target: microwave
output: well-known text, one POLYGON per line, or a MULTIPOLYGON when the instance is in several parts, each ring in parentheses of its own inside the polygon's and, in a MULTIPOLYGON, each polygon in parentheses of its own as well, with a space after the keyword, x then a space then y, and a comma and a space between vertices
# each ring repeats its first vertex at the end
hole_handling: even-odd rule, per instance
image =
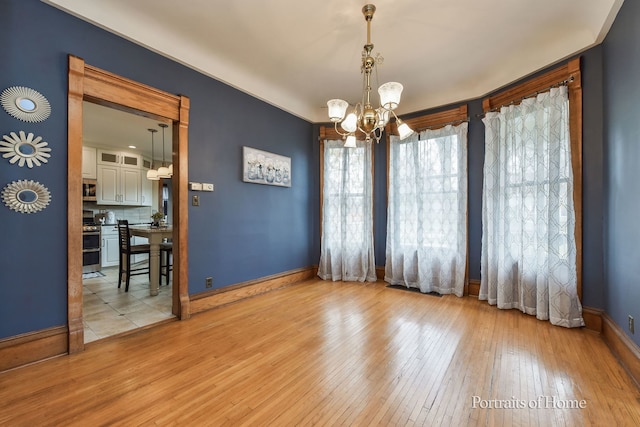
POLYGON ((82 185, 83 201, 97 201, 96 195, 97 179, 82 179, 82 185))

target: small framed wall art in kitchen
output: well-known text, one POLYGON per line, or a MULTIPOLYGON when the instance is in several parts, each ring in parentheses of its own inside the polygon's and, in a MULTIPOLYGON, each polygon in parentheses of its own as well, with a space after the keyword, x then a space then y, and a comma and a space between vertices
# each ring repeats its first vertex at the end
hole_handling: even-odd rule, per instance
POLYGON ((243 182, 272 185, 286 187, 291 187, 291 159, 288 157, 244 146, 243 147, 243 182))

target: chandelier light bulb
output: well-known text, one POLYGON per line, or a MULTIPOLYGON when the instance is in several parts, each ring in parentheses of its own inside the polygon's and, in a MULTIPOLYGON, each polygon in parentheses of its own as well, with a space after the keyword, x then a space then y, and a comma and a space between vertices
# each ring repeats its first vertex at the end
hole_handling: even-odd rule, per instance
POLYGON ((341 126, 346 132, 351 133, 356 131, 357 130, 357 126, 358 118, 355 113, 349 113, 346 118, 342 121, 341 126))
POLYGON ((341 99, 332 99, 327 102, 328 109, 328 113, 329 117, 332 122, 338 122, 342 121, 344 117, 349 104, 345 101, 341 99))
POLYGON ((393 110, 397 108, 400 102, 401 94, 403 89, 403 85, 397 82, 389 82, 384 84, 379 87, 378 92, 380 96, 380 102, 383 108, 390 110, 393 110))
POLYGON ((347 136, 346 139, 344 146, 346 148, 356 148, 356 139, 355 135, 351 134, 347 136))
POLYGON ((397 126, 400 139, 403 140, 412 135, 414 132, 408 125, 401 120, 397 118, 397 126))

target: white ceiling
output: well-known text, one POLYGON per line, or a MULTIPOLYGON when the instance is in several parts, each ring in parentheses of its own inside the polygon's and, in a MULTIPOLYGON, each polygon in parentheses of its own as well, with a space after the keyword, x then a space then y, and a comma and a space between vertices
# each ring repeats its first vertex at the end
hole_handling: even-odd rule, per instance
MULTIPOLYGON (((163 143, 162 128, 157 125, 161 122, 144 117, 91 103, 84 101, 83 106, 83 144, 89 146, 127 150, 142 154, 148 158, 152 158, 152 136, 148 129, 154 129, 158 131, 153 136, 154 145, 153 158, 158 161, 162 160, 163 152, 163 143)), ((165 142, 164 151, 167 162, 171 161, 172 153, 171 149, 172 133, 170 122, 166 123, 170 125, 165 130, 165 142)))
MULTIPOLYGON (((366 39, 366 24, 360 9, 367 2, 360 0, 327 0, 315 2, 291 0, 41 0, 204 73, 311 122, 327 122, 326 99, 341 98, 355 104, 361 97, 360 55, 366 39)), ((385 59, 378 71, 380 84, 389 81, 400 81, 405 87, 398 115, 479 97, 595 45, 603 40, 623 2, 617 0, 375 0, 377 10, 372 22, 372 42, 385 59)))

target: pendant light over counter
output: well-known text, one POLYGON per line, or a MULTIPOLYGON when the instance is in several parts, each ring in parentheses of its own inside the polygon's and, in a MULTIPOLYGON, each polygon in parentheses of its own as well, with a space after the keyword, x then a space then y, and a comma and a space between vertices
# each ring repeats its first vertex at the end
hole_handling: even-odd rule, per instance
POLYGON ((154 169, 154 133, 158 131, 155 129, 149 128, 148 130, 151 134, 152 157, 151 162, 151 169, 148 171, 146 176, 148 180, 157 181, 160 179, 158 175, 158 171, 154 169))
POLYGON ((157 125, 162 128, 162 137, 163 135, 162 142, 163 148, 162 165, 157 172, 159 178, 170 178, 172 175, 172 164, 170 168, 165 165, 165 129, 169 126, 165 123, 161 123, 157 125))
POLYGON ((165 165, 165 129, 169 126, 164 123, 159 123, 158 126, 162 128, 162 146, 163 151, 162 160, 162 166, 157 169, 158 170, 154 169, 155 163, 154 140, 154 134, 158 131, 155 129, 147 129, 151 134, 152 154, 151 165, 151 169, 147 173, 147 179, 152 180, 158 180, 162 179, 171 178, 173 174, 173 164, 165 165))

